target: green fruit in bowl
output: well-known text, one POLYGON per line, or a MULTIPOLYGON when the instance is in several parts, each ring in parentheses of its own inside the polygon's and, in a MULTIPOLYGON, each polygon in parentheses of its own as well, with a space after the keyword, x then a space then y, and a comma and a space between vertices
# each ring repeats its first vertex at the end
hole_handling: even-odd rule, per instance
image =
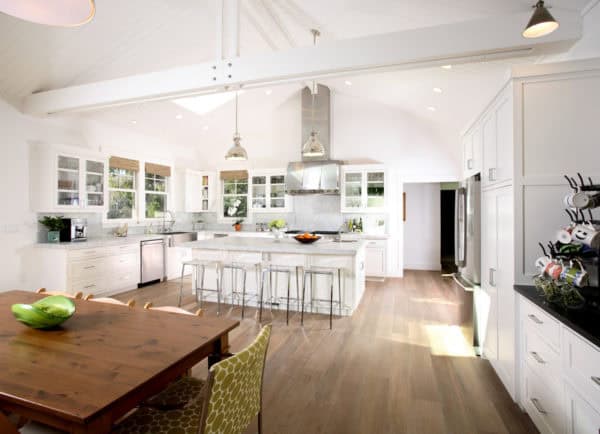
POLYGON ((46 297, 32 304, 14 304, 11 308, 13 314, 17 320, 32 328, 41 329, 53 328, 61 324, 72 316, 75 312, 75 305, 71 299, 67 297, 57 295, 46 297))

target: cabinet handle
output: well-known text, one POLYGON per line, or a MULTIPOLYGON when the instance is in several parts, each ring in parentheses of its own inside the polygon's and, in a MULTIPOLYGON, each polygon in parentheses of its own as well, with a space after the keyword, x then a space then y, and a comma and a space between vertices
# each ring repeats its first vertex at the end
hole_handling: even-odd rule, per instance
POLYGON ((494 268, 490 268, 489 271, 489 283, 490 285, 495 287, 496 285, 495 278, 495 274, 496 270, 494 268))
POLYGON ((544 359, 540 357, 538 353, 533 351, 529 353, 531 354, 531 355, 536 361, 537 362, 541 364, 545 364, 546 363, 544 359))
POLYGON ((488 173, 488 177, 489 181, 496 181, 496 168, 489 168, 488 173))
POLYGON ((92 266, 87 266, 83 268, 85 269, 91 269, 95 268, 95 265, 90 265, 92 266))
POLYGON ((467 168, 470 169, 468 170, 473 169, 473 159, 471 158, 467 160, 467 168))
POLYGON ((543 324, 543 321, 539 319, 536 315, 532 314, 529 314, 528 317, 534 322, 539 325, 543 324))
POLYGON ((591 376, 591 380, 597 385, 600 386, 600 377, 595 376, 591 376))
POLYGON ((84 289, 87 289, 92 288, 96 286, 95 284, 91 284, 91 285, 84 286, 84 289))
POLYGON ((547 414, 547 411, 542 407, 537 398, 532 398, 530 399, 537 411, 542 414, 545 415, 547 414))

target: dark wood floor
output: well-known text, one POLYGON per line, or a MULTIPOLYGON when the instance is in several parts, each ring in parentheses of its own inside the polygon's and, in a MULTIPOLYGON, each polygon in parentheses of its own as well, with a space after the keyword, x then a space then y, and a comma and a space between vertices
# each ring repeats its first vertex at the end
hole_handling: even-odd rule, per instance
MULTIPOLYGON (((302 329, 296 315, 286 327, 284 312, 275 312, 272 319, 274 326, 265 374, 264 405, 264 433, 341 433, 345 434, 356 433, 487 433, 528 434, 537 432, 530 420, 512 401, 488 362, 474 356, 471 346, 472 340, 470 296, 449 280, 443 280, 438 273, 411 271, 402 279, 387 279, 384 283, 368 282, 367 290, 359 307, 352 317, 334 319, 334 330, 329 330, 327 316, 318 315, 308 316, 302 329)), ((153 301, 155 305, 173 305, 177 303, 178 282, 167 282, 118 295, 121 300, 135 298, 138 302, 153 301)), ((260 328, 251 309, 249 315, 231 335, 231 345, 234 352, 249 344, 260 328)), ((206 362, 197 366, 192 373, 199 377, 206 377, 206 362)), ((205 315, 216 315, 216 305, 205 302, 205 315)), ((187 296, 183 305, 191 310, 196 307, 193 297, 187 296)), ((240 318, 240 308, 226 309, 224 314, 240 318)), ((272 320, 269 312, 262 319, 272 320)))

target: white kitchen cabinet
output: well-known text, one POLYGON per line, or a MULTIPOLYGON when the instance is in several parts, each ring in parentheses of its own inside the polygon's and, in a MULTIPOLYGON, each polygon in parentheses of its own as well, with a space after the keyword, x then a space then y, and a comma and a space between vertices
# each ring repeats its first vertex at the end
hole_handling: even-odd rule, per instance
POLYGON ((489 308, 484 346, 484 356, 489 359, 510 394, 514 397, 515 389, 515 304, 513 285, 514 274, 513 253, 513 198, 511 186, 485 191, 482 196, 482 290, 489 296, 489 308))
POLYGON ((583 434, 596 433, 600 431, 600 412, 598 408, 595 408, 571 387, 567 385, 565 390, 566 394, 566 434, 583 434))
POLYGON ((387 240, 366 240, 365 263, 365 272, 366 276, 379 277, 385 277, 386 273, 387 249, 387 240))
POLYGON ((342 167, 341 176, 341 211, 344 213, 370 213, 385 212, 386 208, 385 193, 385 184, 386 180, 384 167, 377 165, 357 166, 349 165, 342 167))
POLYGON ((216 211, 216 172, 203 172, 190 170, 186 170, 185 175, 185 212, 212 212, 216 211))
POLYGON ((480 172, 482 165, 482 142, 483 144, 482 127, 477 126, 469 133, 463 137, 463 177, 467 178, 480 172))
POLYGON ((482 182, 483 186, 487 186, 510 181, 513 176, 513 150, 514 146, 513 135, 513 107, 511 93, 512 86, 508 86, 506 90, 500 95, 483 118, 482 123, 483 132, 482 139, 483 160, 482 175, 482 182))
POLYGON ((258 171, 250 173, 250 208, 253 213, 262 213, 275 212, 280 213, 289 212, 290 199, 286 193, 285 174, 285 170, 280 170, 258 171))
POLYGON ((41 212, 63 212, 67 211, 80 212, 102 212, 105 208, 105 197, 107 173, 106 159, 102 156, 83 149, 75 149, 68 147, 36 145, 32 145, 30 151, 30 204, 32 211, 41 212))

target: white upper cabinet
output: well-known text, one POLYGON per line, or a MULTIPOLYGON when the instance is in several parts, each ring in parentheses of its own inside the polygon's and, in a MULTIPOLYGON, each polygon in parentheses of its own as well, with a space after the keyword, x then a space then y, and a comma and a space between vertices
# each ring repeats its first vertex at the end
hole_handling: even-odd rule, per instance
POLYGON ((464 179, 477 173, 481 172, 482 162, 482 144, 483 140, 482 133, 482 128, 478 126, 466 135, 463 138, 463 169, 464 179))
POLYGON ((190 170, 186 170, 185 177, 185 212, 216 212, 216 172, 203 172, 190 170))
POLYGON ((105 158, 99 155, 89 154, 84 150, 79 151, 75 149, 39 145, 31 146, 30 160, 30 179, 31 185, 30 198, 32 211, 41 212, 81 211, 92 212, 102 212, 105 207, 106 176, 107 166, 105 158))
POLYGON ((482 121, 483 135, 483 144, 482 142, 483 156, 482 181, 484 186, 510 181, 513 176, 513 156, 514 152, 513 129, 513 111, 512 98, 509 93, 510 85, 495 101, 488 112, 484 116, 482 121))
POLYGON ((285 174, 285 170, 275 170, 269 171, 252 172, 250 175, 250 205, 252 212, 256 213, 267 212, 288 212, 290 200, 286 193, 285 174))
POLYGON ((341 198, 341 211, 347 213, 358 212, 356 213, 371 212, 384 212, 386 208, 385 195, 385 171, 382 166, 349 166, 342 167, 341 198))

